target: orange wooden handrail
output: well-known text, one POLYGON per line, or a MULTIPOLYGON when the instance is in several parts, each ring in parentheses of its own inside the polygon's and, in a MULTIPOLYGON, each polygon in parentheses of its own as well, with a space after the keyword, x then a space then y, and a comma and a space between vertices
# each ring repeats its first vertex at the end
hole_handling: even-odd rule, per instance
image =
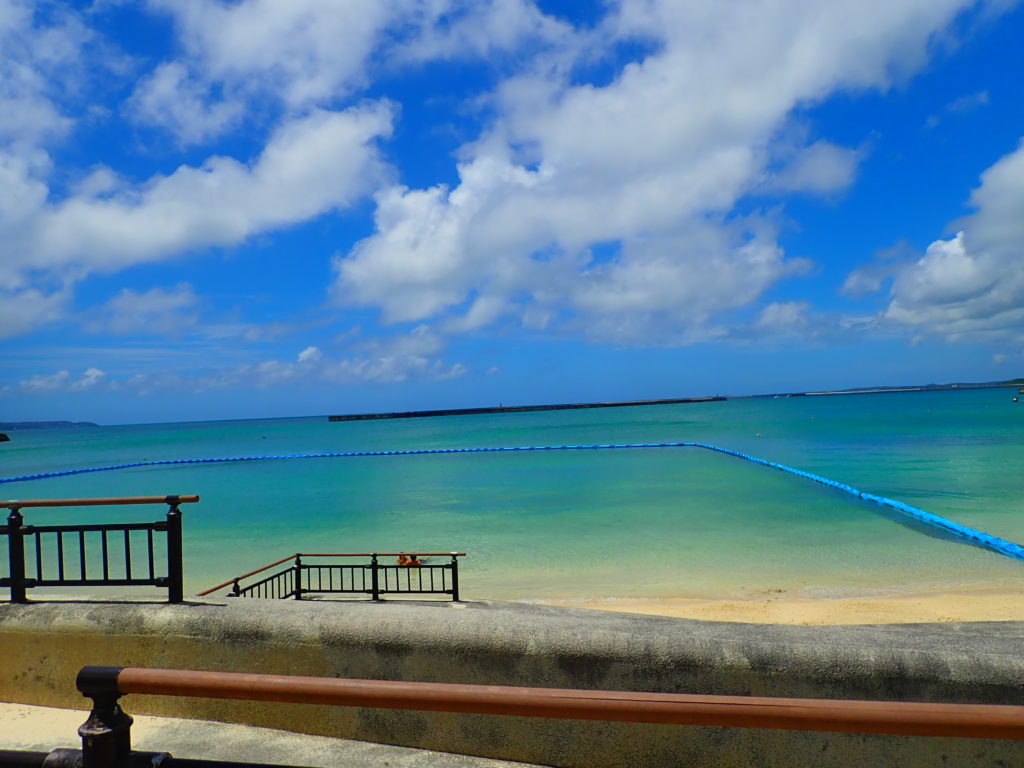
POLYGON ((376 552, 370 553, 366 552, 354 553, 298 553, 302 557, 370 557, 374 555, 382 557, 416 554, 421 557, 434 556, 453 556, 462 557, 466 556, 466 552, 433 552, 416 549, 408 549, 398 552, 376 552))
POLYGON ((1024 739, 1024 706, 722 696, 407 682, 137 668, 86 668, 79 675, 79 689, 88 695, 83 679, 114 681, 120 694, 146 694, 435 711, 630 722, 937 736, 1024 739))
POLYGON ((170 504, 195 503, 199 501, 199 495, 170 495, 166 496, 120 497, 64 499, 23 500, 14 500, 0 501, 0 508, 14 509, 36 507, 94 506, 148 504, 161 503, 170 504))
POLYGON ((300 555, 297 554, 291 554, 247 573, 240 575, 220 584, 197 593, 197 596, 205 596, 226 587, 231 586, 236 582, 262 572, 278 565, 282 564, 300 555))

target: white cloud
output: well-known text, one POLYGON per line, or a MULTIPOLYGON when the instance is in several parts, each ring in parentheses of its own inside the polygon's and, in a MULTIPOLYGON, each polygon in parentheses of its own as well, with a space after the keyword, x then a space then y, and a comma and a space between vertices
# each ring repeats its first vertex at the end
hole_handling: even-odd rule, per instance
POLYGON ((57 320, 65 316, 69 295, 64 289, 48 293, 32 288, 10 291, 0 288, 0 338, 12 337, 26 332, 39 325, 57 320))
POLYGON ((91 37, 71 11, 55 8, 45 18, 36 5, 26 0, 0 0, 0 339, 27 332, 38 325, 58 319, 64 315, 70 295, 61 281, 46 281, 30 285, 23 279, 4 274, 3 265, 15 257, 10 251, 18 247, 18 236, 21 225, 45 200, 48 190, 39 177, 51 172, 52 160, 43 145, 62 138, 74 124, 72 118, 62 112, 56 102, 64 88, 73 88, 79 79, 77 71, 82 50, 91 37))
POLYGON ((72 391, 89 389, 95 387, 102 381, 106 374, 102 370, 95 368, 88 368, 83 374, 81 378, 71 383, 69 387, 72 391))
POLYGON ((79 59, 91 36, 71 10, 54 7, 47 12, 27 0, 0 0, 0 151, 7 144, 23 149, 35 147, 66 132, 72 124, 71 118, 63 114, 55 102, 65 88, 73 88, 80 79, 79 59))
POLYGON ((434 2, 415 35, 401 45, 393 54, 398 60, 407 61, 441 59, 473 56, 485 59, 517 50, 525 45, 534 48, 549 46, 573 46, 574 32, 570 26, 542 13, 533 3, 526 0, 475 0, 471 2, 434 2))
POLYGON ((333 357, 324 354, 318 347, 310 345, 301 350, 292 362, 276 359, 241 364, 200 372, 166 372, 113 376, 93 366, 75 378, 66 370, 32 376, 0 389, 0 395, 17 391, 36 393, 71 392, 102 388, 108 391, 129 392, 144 396, 160 391, 184 391, 199 392, 212 389, 249 387, 270 388, 285 385, 331 385, 365 383, 387 384, 408 381, 436 381, 460 377, 469 371, 462 362, 447 363, 441 356, 444 350, 444 337, 422 324, 408 332, 362 343, 349 356, 333 357))
POLYGON ((409 332, 385 339, 366 342, 351 356, 341 358, 327 357, 315 346, 306 347, 298 354, 294 363, 276 360, 244 365, 202 376, 189 383, 199 389, 236 386, 243 384, 261 387, 271 387, 286 383, 328 382, 334 384, 345 384, 361 382, 394 383, 410 380, 441 380, 462 375, 468 370, 462 363, 446 364, 438 355, 444 350, 443 338, 425 326, 418 326, 409 332))
POLYGON ((981 91, 960 97, 952 101, 945 106, 946 111, 956 113, 974 110, 988 104, 990 100, 989 93, 986 89, 981 91))
POLYGON ((19 386, 24 390, 36 392, 44 392, 60 390, 66 388, 70 378, 70 373, 66 370, 62 370, 53 374, 45 375, 36 375, 19 382, 19 386))
POLYGON ((163 63, 137 85, 130 103, 137 119, 172 130, 183 144, 197 143, 219 134, 241 117, 248 99, 268 93, 293 112, 347 97, 355 86, 364 83, 364 63, 387 23, 396 17, 396 3, 385 0, 356 0, 340 3, 323 0, 246 0, 230 4, 217 0, 152 0, 150 5, 173 17, 184 52, 181 59, 163 63))
MULTIPOLYGON (((952 339, 1024 342, 1024 202, 1024 144, 1023 140, 1017 149, 1002 158, 982 174, 980 186, 973 191, 970 202, 976 212, 957 223, 963 229, 950 239, 933 241, 921 258, 898 265, 889 294, 889 303, 881 318, 892 324, 952 339)), ((846 281, 859 281, 856 270, 846 281)))
POLYGON ((297 357, 297 363, 317 362, 322 359, 323 356, 321 351, 316 346, 308 346, 299 353, 297 357))
POLYGON ((137 86, 128 106, 137 118, 146 123, 160 125, 171 130, 184 145, 197 144, 219 135, 238 121, 243 113, 242 104, 232 101, 216 100, 211 96, 209 87, 189 78, 186 68, 180 62, 167 62, 160 65, 137 86))
POLYGON ((118 334, 178 334, 196 324, 199 316, 192 311, 198 303, 198 299, 189 283, 180 283, 169 290, 157 287, 143 292, 138 292, 126 288, 113 297, 94 313, 94 318, 85 325, 91 332, 106 332, 118 334))
MULTIPOLYGON (((75 283, 88 275, 114 271, 208 247, 237 245, 253 235, 298 223, 347 206, 373 191, 389 175, 374 142, 391 131, 392 106, 380 101, 342 110, 309 109, 282 117, 261 152, 249 162, 214 155, 198 166, 185 166, 136 184, 101 166, 77 180, 63 168, 54 169, 49 146, 60 140, 90 108, 76 90, 99 71, 115 72, 121 64, 120 54, 107 50, 74 10, 55 4, 38 5, 20 0, 0 0, 0 336, 15 335, 64 316, 75 283)), ((165 117, 196 132, 190 139, 215 133, 238 118, 238 108, 227 102, 213 102, 204 88, 179 62, 161 64, 146 80, 151 101, 140 91, 134 105, 139 111, 162 109, 165 117)), ((128 328, 117 305, 105 309, 110 328, 128 328)), ((230 14, 232 7, 219 3, 180 3, 182 13, 205 6, 230 14)), ((312 19, 309 28, 324 35, 323 25, 312 19)), ((127 294, 117 301, 131 302, 127 294)))
POLYGON ((338 112, 318 111, 282 125, 250 165, 222 156, 211 157, 199 167, 182 166, 169 176, 158 176, 137 187, 105 177, 100 185, 88 183, 61 202, 46 202, 46 185, 34 178, 25 163, 6 166, 0 161, 0 176, 5 174, 10 187, 0 185, 0 287, 12 292, 29 291, 42 277, 66 285, 89 274, 111 272, 138 264, 160 260, 205 247, 235 245, 256 234, 301 222, 333 210, 343 209, 371 191, 388 173, 374 142, 391 131, 391 108, 378 102, 338 112))
POLYGON ((807 301, 790 301, 786 302, 774 302, 767 305, 760 312, 756 323, 757 327, 771 331, 784 333, 803 332, 807 323, 807 318, 806 314, 810 306, 807 301))
POLYGON ((71 198, 45 212, 34 228, 31 266, 39 268, 83 264, 95 269, 112 270, 206 246, 236 244, 253 234, 302 221, 334 209, 344 208, 373 188, 384 172, 372 140, 390 131, 390 112, 386 105, 378 104, 336 112, 317 112, 281 127, 250 167, 228 157, 211 157, 199 168, 183 166, 169 176, 154 178, 143 189, 132 189, 119 196, 87 199, 71 198))
POLYGON ((788 165, 771 180, 772 149, 794 111, 842 90, 889 87, 924 64, 931 39, 968 3, 963 0, 915 0, 808 4, 794 0, 735 3, 728 14, 718 6, 662 0, 625 0, 587 40, 608 50, 623 42, 644 42, 652 51, 640 61, 626 65, 608 85, 574 84, 566 64, 541 57, 533 70, 504 82, 493 97, 497 118, 489 130, 462 150, 458 184, 452 189, 395 187, 377 194, 376 233, 336 260, 333 295, 338 304, 377 307, 386 323, 447 317, 448 330, 471 329, 510 315, 529 327, 574 329, 601 340, 628 343, 683 343, 722 334, 714 317, 754 302, 776 281, 807 266, 787 258, 761 221, 735 217, 736 206, 747 194, 774 183, 777 190, 833 193, 852 182, 858 152, 820 140, 794 153, 788 165), (612 245, 612 260, 591 252, 612 245))
POLYGON ((527 44, 533 47, 567 38, 567 27, 543 15, 527 0, 415 0, 409 3, 402 0, 242 0, 230 4, 219 0, 151 0, 150 5, 174 18, 183 52, 180 58, 165 62, 139 83, 131 100, 134 115, 144 122, 170 129, 183 144, 199 143, 219 134, 240 119, 250 102, 270 98, 288 114, 300 114, 312 107, 332 105, 357 93, 370 83, 375 70, 440 58, 486 57, 527 44))
POLYGON ((782 170, 769 179, 764 187, 768 190, 781 191, 807 192, 814 194, 826 194, 846 189, 854 180, 859 159, 859 152, 853 149, 837 146, 826 141, 818 141, 799 151, 782 170))
POLYGON ((87 390, 97 387, 106 375, 102 370, 95 368, 89 368, 83 372, 79 378, 73 379, 67 370, 62 370, 53 374, 33 376, 18 383, 18 387, 24 391, 36 393, 59 392, 71 392, 87 390))
POLYGON ((944 115, 952 115, 967 113, 988 105, 990 101, 989 93, 986 89, 977 92, 959 97, 946 104, 942 110, 943 115, 933 114, 926 119, 926 127, 933 128, 941 122, 944 115))

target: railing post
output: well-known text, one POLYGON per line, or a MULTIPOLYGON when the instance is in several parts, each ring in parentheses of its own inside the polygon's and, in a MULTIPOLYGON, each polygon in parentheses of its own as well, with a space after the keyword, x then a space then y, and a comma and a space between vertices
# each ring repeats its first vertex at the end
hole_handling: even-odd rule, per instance
POLYGON ((171 502, 167 514, 167 529, 166 534, 168 578, 168 603, 183 603, 183 575, 182 552, 182 515, 179 508, 178 502, 171 502))
POLYGON ((121 695, 117 687, 117 678, 121 667, 84 667, 77 677, 77 686, 80 692, 93 701, 93 707, 86 721, 78 730, 82 740, 82 768, 116 768, 124 763, 131 754, 131 726, 134 720, 119 707, 118 700, 121 695))
POLYGON ((18 508, 13 507, 7 519, 9 558, 10 588, 10 598, 12 603, 27 603, 25 576, 25 555, 24 548, 23 517, 18 508))
POLYGON ((452 598, 455 602, 460 601, 459 594, 458 567, 458 558, 456 553, 451 553, 451 569, 452 591, 452 598))
POLYGON ((379 572, 378 553, 371 553, 371 594, 372 600, 377 601, 380 599, 379 594, 379 580, 378 576, 379 572))
POLYGON ((300 554, 296 554, 295 559, 294 572, 295 586, 294 591, 296 600, 302 600, 302 585, 301 581, 302 573, 302 563, 300 554))

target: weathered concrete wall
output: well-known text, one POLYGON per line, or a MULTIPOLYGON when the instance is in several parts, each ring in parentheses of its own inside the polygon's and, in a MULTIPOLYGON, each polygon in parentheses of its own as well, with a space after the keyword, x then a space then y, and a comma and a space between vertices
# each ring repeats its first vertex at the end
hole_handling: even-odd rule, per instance
MULTIPOLYGON (((721 694, 1024 704, 1024 623, 999 623, 857 627, 794 627, 693 621, 503 603, 334 603, 228 600, 181 605, 69 603, 0 606, 0 698, 14 702, 61 706, 84 706, 72 683, 81 665, 102 664, 406 680, 721 694)), ((313 733, 571 767, 700 765, 729 767, 836 766, 1007 766, 1024 764, 1024 745, 1011 741, 879 736, 570 721, 130 696, 123 701, 126 711, 241 722, 313 733)))

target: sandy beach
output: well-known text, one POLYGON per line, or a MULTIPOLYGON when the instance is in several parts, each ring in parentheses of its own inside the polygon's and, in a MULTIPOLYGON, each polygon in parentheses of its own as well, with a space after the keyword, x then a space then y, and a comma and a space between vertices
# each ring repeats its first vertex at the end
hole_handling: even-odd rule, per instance
POLYGON ((769 590, 751 598, 722 600, 687 598, 626 598, 538 600, 539 603, 627 613, 634 613, 705 620, 800 625, 833 625, 1005 621, 1024 621, 1024 589, 996 588, 968 588, 916 593, 823 599, 789 594, 782 590, 769 590))

